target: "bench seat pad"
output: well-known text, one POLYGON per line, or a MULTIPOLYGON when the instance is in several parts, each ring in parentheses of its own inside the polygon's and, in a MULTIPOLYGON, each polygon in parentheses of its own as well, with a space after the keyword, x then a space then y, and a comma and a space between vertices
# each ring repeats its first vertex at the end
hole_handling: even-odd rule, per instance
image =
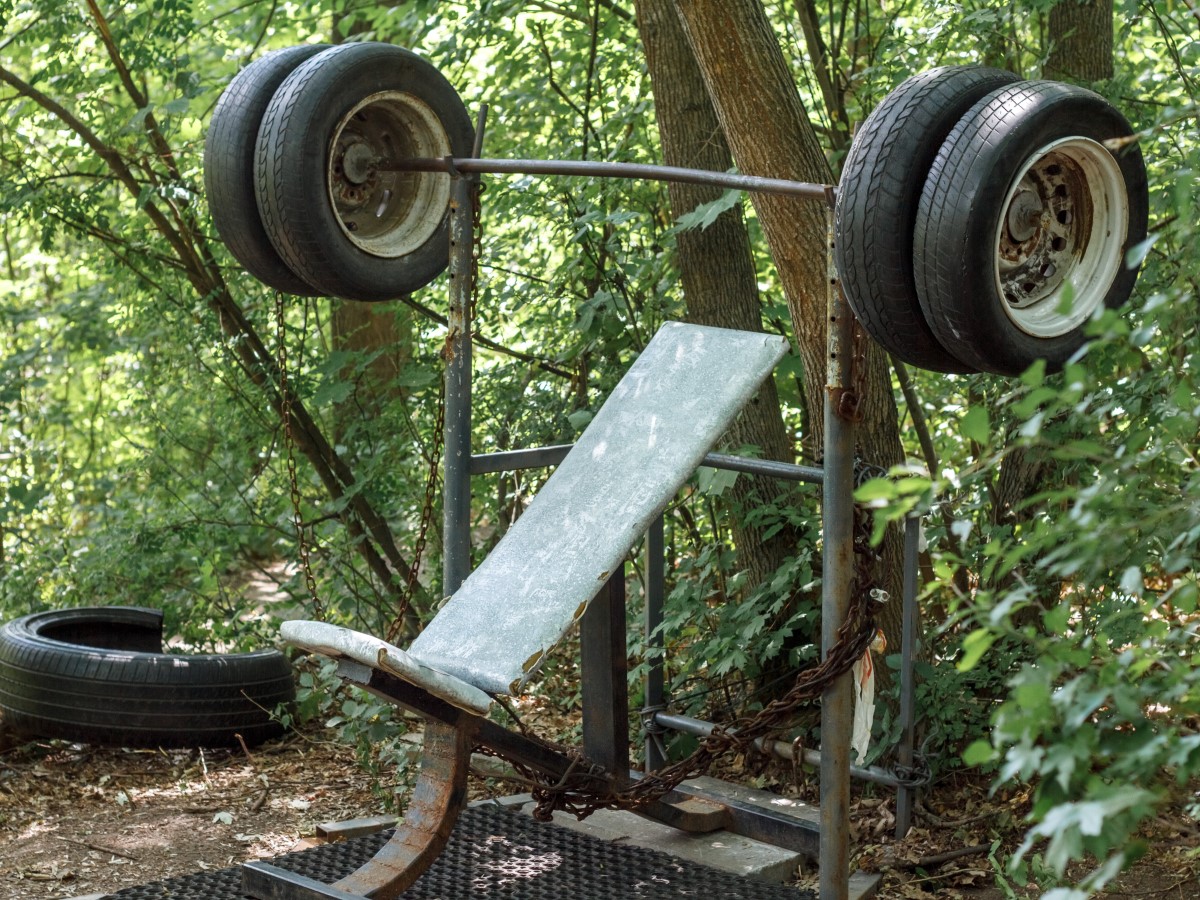
POLYGON ((562 463, 493 550, 411 644, 409 652, 424 663, 493 694, 518 694, 546 655, 571 626, 669 502, 753 396, 788 347, 785 337, 670 322, 663 325, 610 395, 562 463))
POLYGON ((493 700, 480 689, 453 676, 426 665, 408 653, 381 639, 343 627, 316 621, 295 620, 282 623, 281 634, 284 641, 306 650, 334 658, 344 658, 393 675, 456 707, 478 715, 487 715, 493 700))

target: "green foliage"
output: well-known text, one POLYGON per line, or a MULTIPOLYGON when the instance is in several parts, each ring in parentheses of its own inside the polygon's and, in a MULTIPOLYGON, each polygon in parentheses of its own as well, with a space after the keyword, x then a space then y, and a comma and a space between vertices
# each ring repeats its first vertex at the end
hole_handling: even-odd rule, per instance
MULTIPOLYGON (((607 4, 490 2, 264 4, 132 2, 106 12, 125 78, 84 5, 27 0, 0 4, 4 69, 27 85, 0 87, 6 126, 0 133, 0 616, 83 603, 135 603, 163 607, 171 634, 197 648, 257 646, 272 639, 276 616, 310 614, 292 518, 286 444, 275 410, 188 267, 189 245, 211 255, 253 332, 273 344, 273 297, 238 269, 213 236, 203 198, 201 145, 214 100, 236 71, 268 49, 343 35, 410 45, 448 75, 470 105, 490 103, 486 156, 656 161, 653 106, 634 21, 607 4), (246 589, 251 574, 281 581, 270 603, 246 589), (163 236, 155 210, 189 236, 182 249, 163 236), (127 179, 97 147, 120 157, 127 179)), ((1099 889, 1135 853, 1138 824, 1169 804, 1194 816, 1200 745, 1189 727, 1200 710, 1195 642, 1200 514, 1197 150, 1194 133, 1199 48, 1184 10, 1126 0, 1118 4, 1116 76, 1098 87, 1130 115, 1151 168, 1152 238, 1131 253, 1145 268, 1133 302, 1088 323, 1092 343, 1058 376, 1033 368, 1018 381, 912 373, 921 408, 904 411, 928 424, 934 457, 859 488, 859 501, 878 507, 876 532, 916 510, 925 514, 930 578, 920 598, 927 623, 918 702, 931 766, 988 765, 999 783, 1031 782, 1034 813, 1012 877, 1054 884, 1072 860, 1090 855, 1098 866, 1085 883, 1050 895, 1065 900, 1099 889)), ((525 177, 488 180, 478 303, 478 330, 508 352, 477 348, 474 446, 484 451, 570 441, 661 321, 684 312, 671 251, 680 229, 704 227, 738 198, 730 194, 673 223, 660 185, 525 177)), ((283 324, 293 384, 356 483, 336 500, 307 459, 297 457, 300 511, 312 534, 316 577, 331 618, 381 634, 395 612, 395 586, 363 561, 364 538, 340 518, 360 499, 381 515, 406 561, 425 510, 424 484, 435 442, 446 285, 437 281, 406 306, 387 307, 398 346, 354 348, 336 333, 326 301, 289 301, 283 324)), ((673 695, 683 710, 721 717, 755 702, 752 683, 811 660, 819 574, 814 504, 736 511, 727 502, 732 476, 704 469, 668 512, 669 583, 664 639, 673 695), (745 517, 766 536, 791 527, 802 537, 791 559, 761 585, 751 585, 730 535, 731 516, 745 517)), ((903 3, 821 6, 818 21, 840 91, 828 98, 789 7, 768 7, 835 168, 850 130, 900 78, 935 65, 987 61, 1035 78, 1046 55, 1048 1, 903 3)), ((374 701, 339 691, 326 667, 303 669, 296 718, 325 722, 361 747, 367 765, 404 764, 403 721, 374 701)), ((527 471, 476 484, 476 553, 486 553, 546 476, 527 471)), ((421 571, 417 616, 430 614, 441 592, 437 525, 421 571)), ((769 259, 756 240, 765 321, 787 319, 769 259)), ((789 430, 802 432, 794 358, 779 369, 789 430)), ((886 708, 876 725, 882 751, 899 726, 886 708)), ((916 431, 905 430, 905 444, 918 459, 916 431)))
POLYGON ((291 707, 277 710, 276 714, 285 727, 298 727, 313 721, 319 722, 342 742, 356 748, 360 765, 367 771, 378 776, 373 791, 387 810, 396 811, 404 805, 403 795, 410 791, 417 773, 414 763, 420 748, 408 735, 406 722, 395 707, 347 684, 335 674, 337 663, 328 660, 318 663, 309 657, 298 664, 296 701, 291 707))

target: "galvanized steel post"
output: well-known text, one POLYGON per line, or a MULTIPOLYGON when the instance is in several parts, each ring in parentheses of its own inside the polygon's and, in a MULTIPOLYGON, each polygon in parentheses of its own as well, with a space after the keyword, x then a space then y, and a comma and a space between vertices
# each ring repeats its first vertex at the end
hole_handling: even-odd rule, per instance
MULTIPOLYGON (((647 533, 645 576, 645 641, 648 660, 644 686, 644 706, 649 712, 665 708, 665 641, 661 631, 663 616, 665 569, 664 518, 661 514, 655 518, 647 533)), ((646 731, 644 747, 646 772, 653 772, 665 765, 666 759, 661 749, 661 736, 656 730, 662 731, 654 720, 643 716, 643 724, 646 731)))
POLYGON ((443 351, 446 366, 445 387, 444 458, 443 591, 447 596, 455 592, 470 572, 471 372, 471 313, 475 194, 472 178, 461 174, 453 176, 450 216, 449 300, 448 333, 443 351))
MULTIPOLYGON (((901 737, 897 752, 897 762, 902 774, 910 774, 915 756, 915 661, 917 650, 917 602, 920 519, 916 514, 907 516, 905 522, 902 597, 902 622, 899 717, 901 729, 901 737)), ((895 837, 903 840, 911 826, 916 789, 903 784, 897 792, 895 837)))
MULTIPOLYGON (((833 257, 834 224, 833 197, 829 196, 827 253, 828 281, 827 315, 828 339, 827 380, 824 415, 822 656, 826 655, 837 641, 837 631, 848 615, 854 566, 853 544, 854 423, 842 415, 840 399, 845 389, 852 389, 853 317, 840 286, 833 257)), ((849 889, 849 860, 850 748, 853 720, 853 677, 849 671, 838 678, 822 695, 821 722, 820 810, 821 817, 820 874, 820 897, 824 900, 846 900, 849 889)))

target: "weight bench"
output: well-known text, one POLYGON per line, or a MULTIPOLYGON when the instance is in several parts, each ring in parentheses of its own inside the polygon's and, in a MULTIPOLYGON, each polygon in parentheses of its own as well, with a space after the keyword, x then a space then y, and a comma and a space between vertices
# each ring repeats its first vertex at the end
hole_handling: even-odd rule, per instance
POLYGON ((530 737, 511 732, 487 718, 495 696, 520 694, 548 653, 581 617, 587 605, 611 579, 622 579, 625 558, 751 398, 788 348, 783 337, 669 322, 663 325, 619 383, 560 465, 486 559, 452 595, 406 651, 374 637, 322 622, 292 620, 281 627, 285 642, 339 660, 339 675, 426 719, 421 769, 405 817, 387 844, 366 865, 330 886, 260 862, 243 865, 243 889, 261 900, 309 900, 313 898, 393 898, 409 887, 440 853, 464 804, 471 752, 476 746, 556 780, 582 771, 617 786, 628 780, 628 771, 610 771, 530 737))

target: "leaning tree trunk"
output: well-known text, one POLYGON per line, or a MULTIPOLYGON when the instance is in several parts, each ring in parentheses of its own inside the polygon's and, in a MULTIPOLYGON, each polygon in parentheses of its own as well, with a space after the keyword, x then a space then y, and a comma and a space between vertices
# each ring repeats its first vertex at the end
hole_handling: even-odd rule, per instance
POLYGON ((1050 52, 1044 69, 1046 77, 1055 79, 1066 78, 1081 81, 1097 81, 1113 78, 1114 16, 1113 0, 1061 0, 1050 10, 1049 21, 1050 52))
MULTIPOLYGON (((726 0, 720 4, 698 0, 673 0, 735 159, 743 173, 810 182, 829 182, 831 173, 760 0, 726 0)), ((826 263, 827 211, 811 200, 756 193, 754 203, 786 295, 805 371, 804 394, 810 427, 804 441, 807 452, 815 458, 823 444, 822 415, 825 391, 827 274, 826 263)), ((858 451, 864 462, 888 468, 904 459, 885 354, 869 341, 862 380, 863 417, 858 430, 858 451)), ((888 529, 876 581, 898 601, 882 606, 879 622, 891 647, 899 647, 901 621, 900 590, 901 539, 897 529, 888 529)), ((883 687, 890 681, 887 666, 875 667, 883 687)))
MULTIPOLYGON (((635 7, 655 99, 655 109, 665 164, 725 172, 733 163, 702 78, 670 0, 637 0, 635 7)), ((687 319, 698 324, 753 331, 762 331, 761 307, 750 242, 740 205, 723 212, 708 228, 683 231, 677 236, 677 257, 687 308, 687 319)), ((794 454, 784 426, 774 380, 769 379, 726 434, 726 442, 735 447, 749 445, 759 447, 764 458, 791 462, 794 454)), ((795 529, 783 529, 765 540, 761 529, 748 524, 746 515, 735 515, 732 528, 741 563, 749 574, 751 586, 763 583, 795 550, 795 529)), ((773 502, 782 505, 791 492, 784 481, 739 477, 732 488, 735 508, 742 511, 773 502)), ((720 188, 674 183, 668 188, 672 211, 675 219, 721 196, 720 188)))

